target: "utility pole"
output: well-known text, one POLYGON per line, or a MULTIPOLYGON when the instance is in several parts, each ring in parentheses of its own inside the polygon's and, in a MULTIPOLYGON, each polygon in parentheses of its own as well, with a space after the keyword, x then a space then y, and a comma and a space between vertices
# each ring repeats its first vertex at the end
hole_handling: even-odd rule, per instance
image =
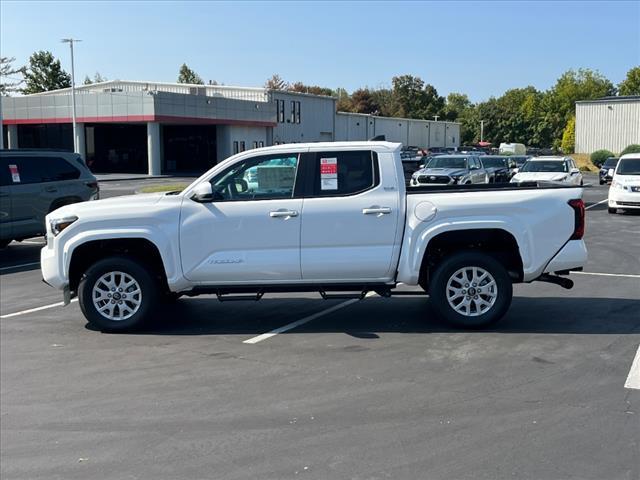
POLYGON ((71 59, 71 85, 72 107, 72 122, 73 138, 74 152, 79 153, 79 149, 77 136, 76 113, 75 86, 74 63, 74 42, 80 42, 81 40, 70 38, 66 38, 61 40, 63 44, 64 43, 69 43, 70 47, 71 59))
POLYGON ((439 117, 439 115, 434 115, 434 121, 437 121, 439 117))
POLYGON ((480 123, 480 142, 483 142, 484 123, 484 120, 481 120, 480 123))

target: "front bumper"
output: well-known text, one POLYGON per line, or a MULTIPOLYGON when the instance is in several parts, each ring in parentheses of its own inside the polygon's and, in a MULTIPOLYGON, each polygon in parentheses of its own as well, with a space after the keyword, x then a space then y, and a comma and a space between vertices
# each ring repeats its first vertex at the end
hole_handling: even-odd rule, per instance
POLYGON ((40 256, 41 269, 43 281, 54 288, 60 290, 64 290, 68 285, 68 279, 65 274, 64 269, 64 255, 57 255, 54 245, 55 239, 48 235, 47 238, 47 245, 41 249, 40 256))
POLYGON ((629 192, 629 191, 611 188, 609 194, 608 200, 608 204, 609 208, 613 208, 632 209, 640 208, 640 192, 629 192))
POLYGON ((570 240, 552 259, 547 265, 543 273, 550 273, 577 269, 582 267, 586 264, 588 257, 586 246, 583 240, 570 240))

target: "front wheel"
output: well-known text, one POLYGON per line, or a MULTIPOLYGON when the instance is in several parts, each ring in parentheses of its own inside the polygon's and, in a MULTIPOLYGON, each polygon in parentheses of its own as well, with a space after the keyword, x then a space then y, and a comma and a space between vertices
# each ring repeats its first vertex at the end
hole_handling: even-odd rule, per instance
POLYGON ((609 207, 608 209, 608 213, 611 214, 616 214, 617 212, 617 208, 613 208, 609 207))
POLYGON ((436 269, 430 281, 429 293, 431 302, 440 316, 454 325, 469 328, 475 328, 484 327, 496 322, 502 318, 510 306, 512 298, 512 282, 504 266, 490 255, 478 252, 462 252, 445 259, 436 269))
POLYGON ((0 239, 0 249, 4 249, 5 248, 10 244, 12 240, 10 239, 0 239))
POLYGON ((90 267, 80 281, 78 289, 79 304, 84 315, 89 323, 104 331, 122 331, 131 330, 139 327, 150 317, 158 302, 158 293, 160 289, 153 275, 145 265, 132 258, 124 256, 111 256, 98 261, 90 267))

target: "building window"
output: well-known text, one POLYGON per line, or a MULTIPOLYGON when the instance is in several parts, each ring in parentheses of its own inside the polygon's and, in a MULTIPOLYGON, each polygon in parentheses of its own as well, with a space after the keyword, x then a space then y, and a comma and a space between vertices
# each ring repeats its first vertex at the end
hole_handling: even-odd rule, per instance
POLYGON ((233 153, 235 154, 239 153, 239 143, 238 141, 234 141, 233 144, 233 153))
POLYGON ((299 124, 301 119, 300 116, 300 101, 291 101, 291 106, 290 123, 294 123, 299 124))
POLYGON ((245 141, 241 141, 240 144, 240 151, 243 152, 244 152, 246 148, 245 145, 245 141))
POLYGON ((252 146, 253 150, 254 149, 258 148, 258 143, 257 141, 253 141, 252 146))
POLYGON ((277 122, 280 123, 284 123, 285 121, 285 101, 276 99, 275 102, 276 102, 277 116, 277 122))
POLYGON ((300 105, 300 101, 297 101, 296 104, 296 118, 295 123, 300 124, 301 122, 301 116, 300 109, 301 111, 300 105))
POLYGON ((259 141, 258 144, 259 148, 263 148, 264 146, 264 141, 259 141))

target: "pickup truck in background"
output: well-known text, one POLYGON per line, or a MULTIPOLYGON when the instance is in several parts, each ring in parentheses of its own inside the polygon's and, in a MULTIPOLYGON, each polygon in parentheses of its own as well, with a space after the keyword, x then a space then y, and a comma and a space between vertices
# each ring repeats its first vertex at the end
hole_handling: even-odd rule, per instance
POLYGON ((363 298, 370 290, 385 298, 395 294, 398 284, 420 285, 440 316, 457 325, 477 328, 499 320, 511 305, 512 284, 540 280, 571 288, 572 281, 562 276, 583 267, 588 257, 583 239, 585 214, 581 188, 559 186, 539 187, 535 183, 462 185, 405 188, 399 144, 386 142, 338 142, 281 145, 242 152, 215 166, 181 192, 140 195, 65 206, 47 215, 47 245, 41 250, 41 266, 45 282, 64 292, 65 303, 77 294, 82 311, 89 322, 106 331, 128 330, 153 318, 152 313, 164 300, 182 295, 216 294, 219 299, 243 298, 258 299, 271 292, 318 291, 325 298, 335 298, 338 292, 363 298))

